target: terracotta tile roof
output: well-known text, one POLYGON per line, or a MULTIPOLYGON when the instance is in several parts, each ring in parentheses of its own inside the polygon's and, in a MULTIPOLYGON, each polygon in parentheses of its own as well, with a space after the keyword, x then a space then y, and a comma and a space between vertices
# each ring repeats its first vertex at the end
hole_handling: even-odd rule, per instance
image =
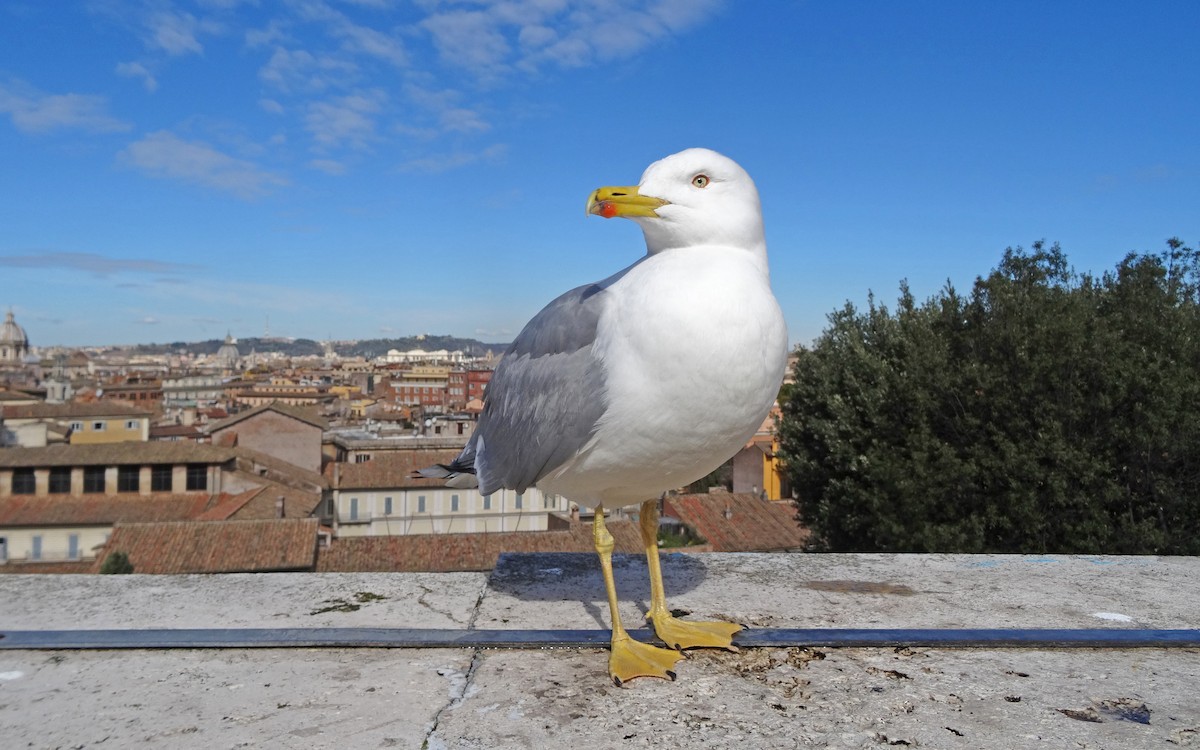
POLYGON ((200 521, 222 521, 230 518, 266 489, 261 487, 235 494, 223 493, 219 496, 215 505, 211 506, 193 519, 200 521))
POLYGON ((318 491, 329 488, 330 484, 324 475, 295 465, 289 462, 266 453, 245 447, 237 447, 230 450, 237 458, 237 469, 242 470, 249 470, 257 476, 263 476, 261 469, 267 469, 272 476, 286 478, 291 483, 303 485, 314 491, 318 491))
MULTIPOLYGON (((328 422, 320 417, 311 409, 299 406, 293 406, 277 402, 272 402, 237 414, 207 426, 206 430, 210 433, 223 429, 268 410, 284 415, 324 430, 329 428, 328 422)), ((290 393, 288 397, 294 397, 290 393)))
POLYGON ((192 519, 204 512, 211 501, 206 493, 188 493, 190 494, 146 496, 131 494, 70 496, 66 495, 42 496, 12 496, 0 498, 0 527, 28 527, 82 525, 110 525, 120 522, 150 522, 192 519))
POLYGON ((790 501, 767 501, 749 493, 710 493, 667 497, 665 515, 677 518, 705 539, 715 552, 771 551, 798 550, 803 546, 808 532, 800 526, 796 519, 796 506, 790 501))
POLYGON ((314 515, 321 501, 321 494, 309 492, 271 482, 265 487, 260 489, 231 511, 227 520, 266 520, 278 518, 278 498, 284 497, 284 518, 306 518, 314 515))
MULTIPOLYGON (((443 572, 492 570, 501 552, 594 552, 591 523, 577 523, 565 530, 543 531, 337 538, 329 548, 320 550, 317 562, 318 572, 443 572)), ((626 520, 608 520, 607 527, 615 538, 615 552, 638 553, 643 551, 636 523, 626 520)))
POLYGON ((100 401, 96 402, 71 402, 59 404, 42 403, 23 405, 6 405, 2 407, 2 416, 11 419, 58 419, 69 420, 75 418, 86 418, 111 416, 124 417, 150 417, 151 412, 117 401, 100 401))
POLYGON ((444 486, 444 481, 439 479, 413 478, 408 476, 418 469, 439 463, 449 463, 459 454, 459 449, 420 449, 416 450, 395 450, 375 452, 371 460, 363 463, 344 462, 335 464, 330 462, 325 468, 325 476, 336 489, 399 488, 437 487, 444 486))
POLYGON ((128 555, 136 573, 163 574, 299 571, 312 570, 316 559, 318 519, 276 519, 260 521, 188 522, 137 524, 118 524, 97 559, 97 569, 109 552, 122 551, 128 555))
POLYGON ((105 444, 55 445, 35 448, 7 448, 0 451, 0 468, 99 465, 134 465, 194 463, 201 464, 212 464, 223 463, 235 457, 237 452, 230 448, 197 443, 190 441, 160 441, 148 442, 128 441, 105 444))
POLYGON ((25 405, 31 405, 41 400, 36 396, 18 391, 0 390, 0 402, 9 402, 8 406, 25 405))
POLYGON ((190 439, 196 439, 204 435, 204 432, 198 427, 194 425, 151 425, 149 431, 149 436, 150 440, 155 440, 173 437, 180 437, 190 439))

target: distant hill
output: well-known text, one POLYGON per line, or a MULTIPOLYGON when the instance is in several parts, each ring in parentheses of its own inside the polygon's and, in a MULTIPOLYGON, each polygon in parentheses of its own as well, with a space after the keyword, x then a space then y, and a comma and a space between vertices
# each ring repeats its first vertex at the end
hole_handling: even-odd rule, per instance
MULTIPOLYGON (((415 336, 386 339, 371 339, 340 343, 334 346, 335 352, 344 357, 360 356, 370 358, 381 356, 391 349, 405 351, 413 349, 461 351, 470 356, 481 356, 490 351, 500 354, 508 347, 508 343, 486 343, 476 340, 444 335, 427 335, 422 338, 415 336)), ((322 355, 324 349, 318 341, 303 338, 288 341, 272 338, 247 337, 237 340, 237 346, 243 357, 253 351, 260 353, 276 352, 293 357, 322 355)), ((141 344, 132 348, 131 352, 137 354, 163 354, 185 350, 195 354, 215 354, 224 343, 224 339, 212 339, 198 342, 181 342, 141 344)))

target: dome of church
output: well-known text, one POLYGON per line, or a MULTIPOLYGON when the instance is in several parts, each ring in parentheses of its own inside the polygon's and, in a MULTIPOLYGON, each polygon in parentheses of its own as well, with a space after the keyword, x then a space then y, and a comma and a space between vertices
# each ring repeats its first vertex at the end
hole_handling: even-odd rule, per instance
POLYGON ((223 367, 227 369, 237 369, 241 356, 231 334, 227 334, 224 342, 217 352, 216 357, 217 362, 223 367))
POLYGON ((6 314, 5 320, 0 330, 0 362, 11 363, 20 363, 28 353, 28 341, 25 331, 15 321, 13 313, 10 309, 6 314))

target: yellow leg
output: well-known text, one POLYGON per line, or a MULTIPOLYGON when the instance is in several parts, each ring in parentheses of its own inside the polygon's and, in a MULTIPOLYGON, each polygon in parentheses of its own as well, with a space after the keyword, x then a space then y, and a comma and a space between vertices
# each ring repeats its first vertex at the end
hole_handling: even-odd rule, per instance
POLYGON ((609 662, 610 676, 618 686, 634 677, 645 676, 657 677, 674 680, 676 676, 672 668, 681 657, 680 653, 640 642, 632 638, 622 626, 619 611, 612 565, 613 538, 606 528, 603 519, 603 508, 598 506, 595 510, 594 531, 595 547, 600 558, 610 609, 612 624, 611 647, 609 662))
POLYGON ((646 554, 650 577, 651 591, 651 606, 646 618, 651 622, 658 637, 669 646, 679 649, 698 647, 722 648, 733 651, 738 650, 732 644, 732 636, 742 629, 739 625, 722 622, 696 622, 684 621, 674 617, 667 608, 661 570, 657 540, 658 522, 657 500, 649 500, 642 504, 640 514, 640 531, 646 554))

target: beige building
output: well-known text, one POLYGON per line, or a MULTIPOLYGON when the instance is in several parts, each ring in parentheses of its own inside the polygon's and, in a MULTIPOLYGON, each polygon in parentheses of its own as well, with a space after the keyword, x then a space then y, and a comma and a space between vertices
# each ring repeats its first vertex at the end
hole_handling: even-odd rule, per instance
POLYGON ((207 426, 206 431, 214 444, 235 445, 256 450, 317 474, 322 470, 322 437, 329 424, 312 410, 277 402, 270 402, 207 426))
POLYGON ((52 443, 66 441, 74 445, 148 441, 151 413, 125 403, 100 401, 91 403, 72 402, 57 404, 41 403, 10 406, 3 406, 0 415, 5 429, 19 436, 25 433, 26 439, 17 439, 14 443, 26 447, 39 447, 52 443))
POLYGON ((569 509, 565 498, 544 494, 536 488, 529 488, 524 494, 505 489, 484 497, 475 489, 446 488, 441 481, 410 477, 415 470, 432 464, 449 462, 458 454, 456 449, 357 452, 351 462, 331 462, 326 466, 325 475, 331 486, 330 505, 326 512, 332 516, 335 537, 525 531, 544 531, 551 527, 551 515, 566 516, 569 509))
POLYGON ((327 484, 322 477, 253 450, 184 442, 125 443, 86 445, 56 445, 39 448, 12 448, 0 450, 0 564, 87 560, 93 557, 117 523, 136 523, 282 517, 309 517, 318 509, 327 484))

